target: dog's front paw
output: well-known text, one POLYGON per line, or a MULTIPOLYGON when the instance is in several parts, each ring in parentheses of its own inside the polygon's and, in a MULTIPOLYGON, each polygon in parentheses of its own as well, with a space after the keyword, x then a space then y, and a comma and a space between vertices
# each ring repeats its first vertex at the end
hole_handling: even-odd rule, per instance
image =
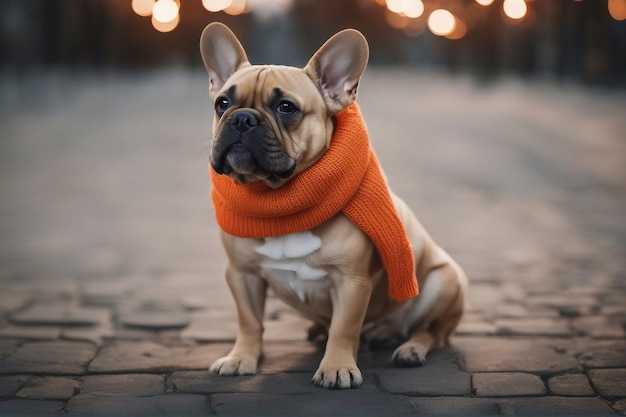
POLYGON ((312 379, 312 383, 324 388, 331 389, 343 389, 356 388, 362 384, 363 380, 360 370, 355 366, 326 366, 320 365, 312 379))
POLYGON ((425 361, 426 356, 428 349, 426 349, 422 346, 418 344, 409 341, 397 348, 392 355, 392 359, 395 364, 399 366, 414 367, 423 365, 425 361))
POLYGON ((210 372, 223 376, 252 375, 257 373, 257 360, 253 358, 240 357, 236 356, 227 356, 219 359, 214 362, 209 369, 210 372))

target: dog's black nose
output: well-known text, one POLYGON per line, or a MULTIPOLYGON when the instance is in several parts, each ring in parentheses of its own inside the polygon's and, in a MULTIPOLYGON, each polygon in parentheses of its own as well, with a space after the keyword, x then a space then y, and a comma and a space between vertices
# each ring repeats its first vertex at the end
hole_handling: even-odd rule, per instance
POLYGON ((258 118, 253 114, 249 112, 242 111, 237 113, 232 116, 230 123, 233 128, 238 131, 242 133, 248 132, 259 124, 258 118))

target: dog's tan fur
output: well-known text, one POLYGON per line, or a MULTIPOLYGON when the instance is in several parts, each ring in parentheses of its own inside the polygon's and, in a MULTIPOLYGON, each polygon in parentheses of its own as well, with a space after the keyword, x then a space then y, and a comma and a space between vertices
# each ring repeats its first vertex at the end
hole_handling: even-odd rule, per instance
MULTIPOLYGON (((239 331, 231 353, 212 364, 210 371, 222 375, 256 374, 262 351, 264 305, 268 286, 280 297, 315 323, 312 333, 327 333, 326 351, 313 380, 315 384, 328 388, 347 388, 359 386, 363 380, 356 363, 358 346, 362 338, 368 342, 383 342, 398 339, 405 339, 393 354, 393 360, 400 365, 421 366, 430 348, 443 347, 462 317, 467 280, 463 272, 450 256, 435 244, 411 211, 401 199, 393 195, 394 204, 407 231, 414 250, 420 295, 400 304, 387 296, 387 277, 376 250, 367 236, 341 213, 309 232, 321 240, 321 247, 298 260, 326 275, 321 279, 296 282, 298 290, 294 290, 293 280, 267 266, 267 257, 257 251, 266 240, 239 238, 223 232, 221 236, 228 258, 226 278, 237 307, 239 331)), ((355 102, 358 82, 369 58, 367 43, 359 32, 352 30, 341 31, 320 48, 304 69, 276 66, 251 66, 240 43, 226 26, 214 23, 206 27, 201 38, 201 50, 210 80, 209 93, 214 100, 231 87, 236 86, 236 107, 254 110, 264 126, 276 135, 286 155, 298 164, 289 179, 235 169, 228 175, 245 184, 263 178, 273 188, 279 187, 317 161, 329 146, 333 128, 333 115, 355 102), (264 106, 276 86, 300 107, 304 116, 296 126, 288 129, 273 121, 273 115, 264 106)), ((229 124, 230 112, 214 119, 214 141, 219 141, 221 132, 229 124)))

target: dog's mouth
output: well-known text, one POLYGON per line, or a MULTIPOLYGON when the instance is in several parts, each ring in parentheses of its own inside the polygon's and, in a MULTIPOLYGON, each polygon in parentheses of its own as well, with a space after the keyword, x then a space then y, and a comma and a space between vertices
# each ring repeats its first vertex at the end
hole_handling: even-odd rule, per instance
MULTIPOLYGON (((261 152, 261 149, 252 149, 242 141, 238 141, 227 147, 216 146, 213 150, 211 157, 211 164, 214 170, 219 174, 225 174, 245 184, 255 180, 263 179, 271 182, 272 178, 283 180, 290 177, 296 169, 296 162, 290 158, 283 152, 273 151, 261 152)), ((262 148, 262 146, 255 146, 255 148, 262 148)))
POLYGON ((225 155, 223 167, 225 173, 228 174, 233 171, 243 175, 253 174, 256 171, 258 171, 258 165, 249 149, 242 143, 238 142, 231 146, 227 151, 225 155))

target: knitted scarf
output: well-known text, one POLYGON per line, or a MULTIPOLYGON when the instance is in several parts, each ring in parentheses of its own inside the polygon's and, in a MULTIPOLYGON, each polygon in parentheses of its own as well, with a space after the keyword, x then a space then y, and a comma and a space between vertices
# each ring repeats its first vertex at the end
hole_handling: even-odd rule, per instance
POLYGON ((418 290, 412 246, 392 201, 388 187, 377 158, 370 145, 367 130, 358 107, 355 103, 336 115, 336 125, 330 145, 319 161, 278 188, 260 187, 255 183, 251 186, 243 185, 224 175, 217 174, 213 169, 209 169, 213 186, 211 193, 218 224, 226 233, 245 238, 259 238, 282 235, 311 229, 325 222, 341 211, 373 241, 388 274, 388 295, 399 302, 417 296, 418 290))

